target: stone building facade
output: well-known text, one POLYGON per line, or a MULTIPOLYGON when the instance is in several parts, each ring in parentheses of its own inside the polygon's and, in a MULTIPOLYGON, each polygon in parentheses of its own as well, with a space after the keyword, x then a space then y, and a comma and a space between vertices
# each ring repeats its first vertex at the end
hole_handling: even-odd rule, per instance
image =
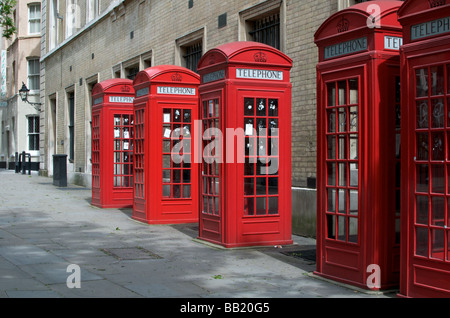
POLYGON ((41 79, 41 101, 44 106, 41 115, 41 132, 40 167, 41 174, 51 176, 53 172, 52 163, 52 154, 68 154, 68 181, 90 187, 91 171, 91 91, 95 83, 114 77, 132 78, 139 71, 154 65, 171 64, 195 68, 196 61, 193 57, 199 50, 201 54, 217 46, 228 42, 248 40, 260 41, 258 30, 271 25, 277 26, 274 38, 267 40, 294 60, 291 72, 292 92, 292 157, 293 225, 298 228, 294 233, 315 235, 316 118, 316 77, 317 49, 313 41, 314 32, 332 13, 361 1, 351 0, 321 0, 315 1, 293 0, 234 0, 220 1, 198 0, 71 0, 42 0, 41 79))
POLYGON ((41 33, 41 2, 34 0, 18 0, 13 10, 13 16, 17 31, 9 40, 2 38, 2 80, 0 110, 0 168, 14 169, 16 153, 26 152, 31 155, 33 169, 37 169, 40 153, 39 141, 40 137, 40 107, 23 101, 19 96, 19 91, 24 83, 29 90, 28 101, 34 103, 40 102, 40 83, 39 68, 41 33))

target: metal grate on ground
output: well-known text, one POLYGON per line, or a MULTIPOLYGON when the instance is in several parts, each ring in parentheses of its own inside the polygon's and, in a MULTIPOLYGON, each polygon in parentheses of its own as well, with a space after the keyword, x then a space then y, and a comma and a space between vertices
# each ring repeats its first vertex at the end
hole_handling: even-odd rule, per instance
POLYGON ((156 254, 141 247, 127 247, 123 248, 104 248, 100 250, 106 254, 112 256, 119 260, 131 260, 154 259, 162 259, 162 257, 156 254))
POLYGON ((296 258, 302 259, 316 263, 316 247, 312 248, 308 246, 302 249, 290 250, 281 252, 282 254, 296 258))

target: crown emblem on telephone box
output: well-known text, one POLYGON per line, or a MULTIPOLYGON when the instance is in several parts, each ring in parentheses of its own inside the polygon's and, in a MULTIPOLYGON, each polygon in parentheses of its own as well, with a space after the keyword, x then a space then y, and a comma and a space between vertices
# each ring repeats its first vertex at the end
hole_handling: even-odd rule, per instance
POLYGON ((349 21, 343 17, 338 23, 337 25, 337 29, 338 33, 347 31, 349 28, 349 21))
POLYGON ((446 4, 446 0, 429 0, 430 8, 436 7, 446 4))
POLYGON ((259 52, 253 55, 255 62, 266 62, 267 60, 267 56, 263 52, 259 52))
POLYGON ((178 73, 173 74, 171 77, 173 82, 174 81, 178 81, 178 82, 182 81, 182 76, 178 73))

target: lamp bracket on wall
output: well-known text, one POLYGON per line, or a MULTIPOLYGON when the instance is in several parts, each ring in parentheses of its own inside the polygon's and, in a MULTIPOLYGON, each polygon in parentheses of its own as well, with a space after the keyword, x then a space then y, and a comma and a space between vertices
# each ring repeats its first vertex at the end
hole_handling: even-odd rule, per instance
POLYGON ((24 83, 25 82, 22 82, 22 86, 20 90, 19 89, 19 94, 20 96, 22 101, 26 102, 33 106, 36 110, 40 110, 40 105, 41 107, 42 103, 34 102, 30 102, 28 99, 28 94, 30 90, 27 87, 24 83))

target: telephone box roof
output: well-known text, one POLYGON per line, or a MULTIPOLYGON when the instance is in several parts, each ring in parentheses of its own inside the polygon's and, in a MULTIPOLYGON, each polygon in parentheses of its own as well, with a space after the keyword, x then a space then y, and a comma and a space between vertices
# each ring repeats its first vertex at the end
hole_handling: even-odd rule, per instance
POLYGON ((316 43, 333 37, 338 35, 340 36, 351 33, 355 33, 371 29, 375 30, 380 29, 393 29, 397 30, 401 29, 401 26, 397 19, 397 11, 403 3, 403 1, 393 0, 379 0, 360 3, 339 11, 335 13, 325 20, 314 34, 314 38, 316 43), (370 28, 368 21, 371 16, 375 18, 374 25, 375 27, 370 28))
POLYGON ((127 88, 128 92, 133 92, 133 86, 132 88, 133 81, 129 79, 119 78, 113 78, 111 79, 105 80, 94 85, 92 92, 92 95, 95 95, 103 93, 112 92, 122 92, 123 94, 123 87, 127 88))
POLYGON ((270 63, 271 65, 275 65, 287 67, 292 67, 292 59, 279 50, 271 46, 262 43, 250 41, 237 41, 224 44, 210 50, 202 56, 198 65, 198 71, 209 66, 225 63, 226 64, 234 63, 245 64, 261 64, 270 63))
POLYGON ((133 81, 133 85, 137 85, 141 83, 152 81, 174 81, 181 80, 186 83, 198 84, 200 79, 198 74, 184 67, 173 65, 159 65, 150 67, 138 73, 133 81), (180 75, 174 78, 174 74, 180 75))

